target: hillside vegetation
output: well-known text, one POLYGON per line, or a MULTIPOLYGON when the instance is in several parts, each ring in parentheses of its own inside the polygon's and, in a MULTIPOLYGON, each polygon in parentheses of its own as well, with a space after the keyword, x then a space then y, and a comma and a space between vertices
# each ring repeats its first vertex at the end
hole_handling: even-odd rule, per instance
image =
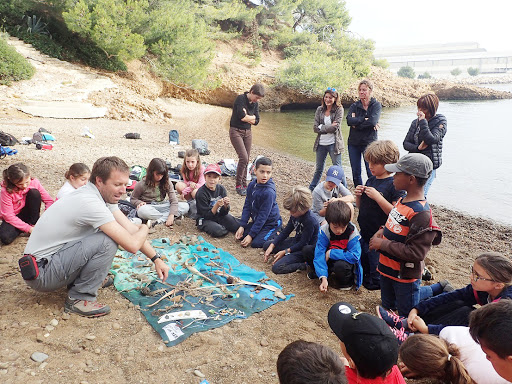
POLYGON ((263 51, 273 50, 279 53, 281 63, 276 75, 276 84, 299 90, 305 94, 317 94, 328 84, 344 90, 356 78, 368 75, 373 59, 374 42, 352 36, 349 30, 351 20, 343 0, 261 0, 253 2, 248 0, 35 0, 3 0, 0 9, 1 22, 4 29, 30 43, 46 54, 68 61, 79 61, 93 67, 115 71, 126 70, 126 63, 136 58, 146 62, 157 76, 180 87, 195 89, 216 88, 220 83, 220 74, 212 69, 211 65, 217 44, 241 41, 250 48, 238 54, 238 59, 253 67, 261 63, 263 51))

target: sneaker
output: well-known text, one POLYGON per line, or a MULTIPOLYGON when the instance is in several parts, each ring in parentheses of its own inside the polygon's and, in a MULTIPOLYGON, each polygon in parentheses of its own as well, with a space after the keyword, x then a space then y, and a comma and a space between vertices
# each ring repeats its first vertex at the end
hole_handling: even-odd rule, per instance
POLYGON ((113 277, 109 275, 107 275, 103 282, 101 286, 101 288, 106 288, 112 285, 114 281, 113 277))
POLYGON ((353 287, 353 285, 349 285, 351 286, 341 286, 337 288, 338 290, 343 291, 348 291, 352 289, 353 287))
POLYGON ((74 313, 86 317, 98 317, 106 315, 110 313, 110 307, 99 303, 85 300, 73 299, 68 297, 65 302, 65 312, 70 313, 74 313))
POLYGON ((392 327, 390 326, 389 328, 397 339, 399 345, 401 345, 408 337, 413 332, 407 332, 404 327, 400 328, 392 327))
POLYGON ((236 186, 236 191, 238 195, 242 196, 246 196, 247 194, 247 188, 243 186, 236 186))
POLYGON ((455 290, 448 280, 444 279, 446 280, 443 280, 439 281, 439 284, 442 286, 443 290, 442 292, 444 293, 447 292, 451 292, 455 290))
POLYGON ((424 281, 428 281, 432 280, 433 277, 431 272, 425 267, 423 271, 421 279, 424 281))
POLYGON ((385 321, 388 326, 398 328, 402 328, 408 332, 409 329, 406 317, 403 317, 390 310, 387 310, 381 306, 376 306, 376 310, 378 317, 385 321))
POLYGON ((315 280, 319 278, 318 277, 315 272, 313 268, 310 266, 308 264, 306 268, 307 272, 307 278, 311 280, 315 280))

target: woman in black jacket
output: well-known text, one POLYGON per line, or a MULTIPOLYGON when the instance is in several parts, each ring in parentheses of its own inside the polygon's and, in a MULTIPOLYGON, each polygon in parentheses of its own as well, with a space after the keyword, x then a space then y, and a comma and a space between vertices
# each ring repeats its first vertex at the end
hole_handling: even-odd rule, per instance
POLYGON ((364 79, 359 83, 358 90, 360 100, 352 104, 347 115, 347 123, 350 127, 348 142, 348 148, 353 178, 354 186, 363 185, 361 174, 361 157, 365 164, 367 176, 372 176, 369 165, 364 158, 364 153, 368 145, 377 139, 378 120, 379 121, 382 108, 381 104, 372 96, 373 84, 368 80, 364 79))
POLYGON ((439 104, 439 98, 434 94, 426 94, 418 99, 417 104, 418 110, 417 114, 418 118, 412 121, 411 125, 403 143, 403 148, 411 153, 422 153, 431 159, 433 163, 433 170, 424 187, 426 197, 432 183, 436 176, 436 170, 442 165, 442 153, 443 139, 447 130, 447 121, 444 115, 436 114, 439 104))

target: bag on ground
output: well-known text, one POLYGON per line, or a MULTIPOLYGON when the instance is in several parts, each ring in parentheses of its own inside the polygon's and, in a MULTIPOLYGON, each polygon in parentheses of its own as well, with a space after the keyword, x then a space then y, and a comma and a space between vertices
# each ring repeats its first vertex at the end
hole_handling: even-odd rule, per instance
POLYGON ((141 137, 139 133, 127 133, 123 136, 127 139, 141 139, 141 137))
POLYGON ((138 165, 135 165, 130 168, 130 173, 129 177, 131 180, 140 181, 141 181, 144 176, 146 176, 146 168, 142 166, 138 165))
POLYGON ((200 156, 201 155, 209 155, 210 153, 210 151, 208 149, 208 143, 205 141, 207 140, 199 139, 196 139, 192 140, 192 148, 198 150, 200 156))
POLYGON ((0 145, 5 146, 11 146, 16 144, 20 142, 12 135, 8 133, 1 131, 0 132, 0 145))
POLYGON ((177 130, 170 130, 169 133, 169 144, 175 145, 179 145, 179 134, 177 130))

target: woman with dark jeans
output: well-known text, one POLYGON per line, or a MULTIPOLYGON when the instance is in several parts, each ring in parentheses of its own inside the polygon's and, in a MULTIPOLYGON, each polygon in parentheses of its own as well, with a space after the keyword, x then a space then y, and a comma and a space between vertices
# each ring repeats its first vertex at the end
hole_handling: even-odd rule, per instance
POLYGON ((231 142, 239 158, 238 163, 236 177, 236 192, 242 196, 246 196, 247 184, 246 176, 247 168, 249 162, 252 143, 252 134, 251 127, 258 124, 260 119, 259 113, 258 102, 264 95, 264 89, 263 85, 257 83, 252 86, 250 91, 238 96, 235 100, 232 114, 230 122, 230 131, 229 133, 231 142))
MULTIPOLYGON (((312 180, 309 186, 309 190, 313 191, 319 182, 323 172, 327 153, 331 158, 332 164, 341 167, 341 153, 344 148, 343 138, 340 125, 343 117, 343 108, 340 102, 338 92, 333 88, 328 88, 325 92, 322 101, 322 105, 317 108, 315 115, 315 119, 313 129, 317 135, 313 149, 316 153, 316 169, 312 180)), ((340 179, 346 188, 346 180, 344 173, 340 179)))
POLYGON ((359 84, 358 89, 360 100, 352 104, 347 115, 347 123, 350 127, 348 142, 349 157, 351 165, 354 186, 363 185, 361 174, 361 158, 363 159, 368 177, 372 176, 368 163, 364 158, 364 152, 369 144, 377 139, 378 122, 380 117, 382 106, 375 98, 371 97, 373 88, 372 83, 368 80, 364 79, 359 84))

